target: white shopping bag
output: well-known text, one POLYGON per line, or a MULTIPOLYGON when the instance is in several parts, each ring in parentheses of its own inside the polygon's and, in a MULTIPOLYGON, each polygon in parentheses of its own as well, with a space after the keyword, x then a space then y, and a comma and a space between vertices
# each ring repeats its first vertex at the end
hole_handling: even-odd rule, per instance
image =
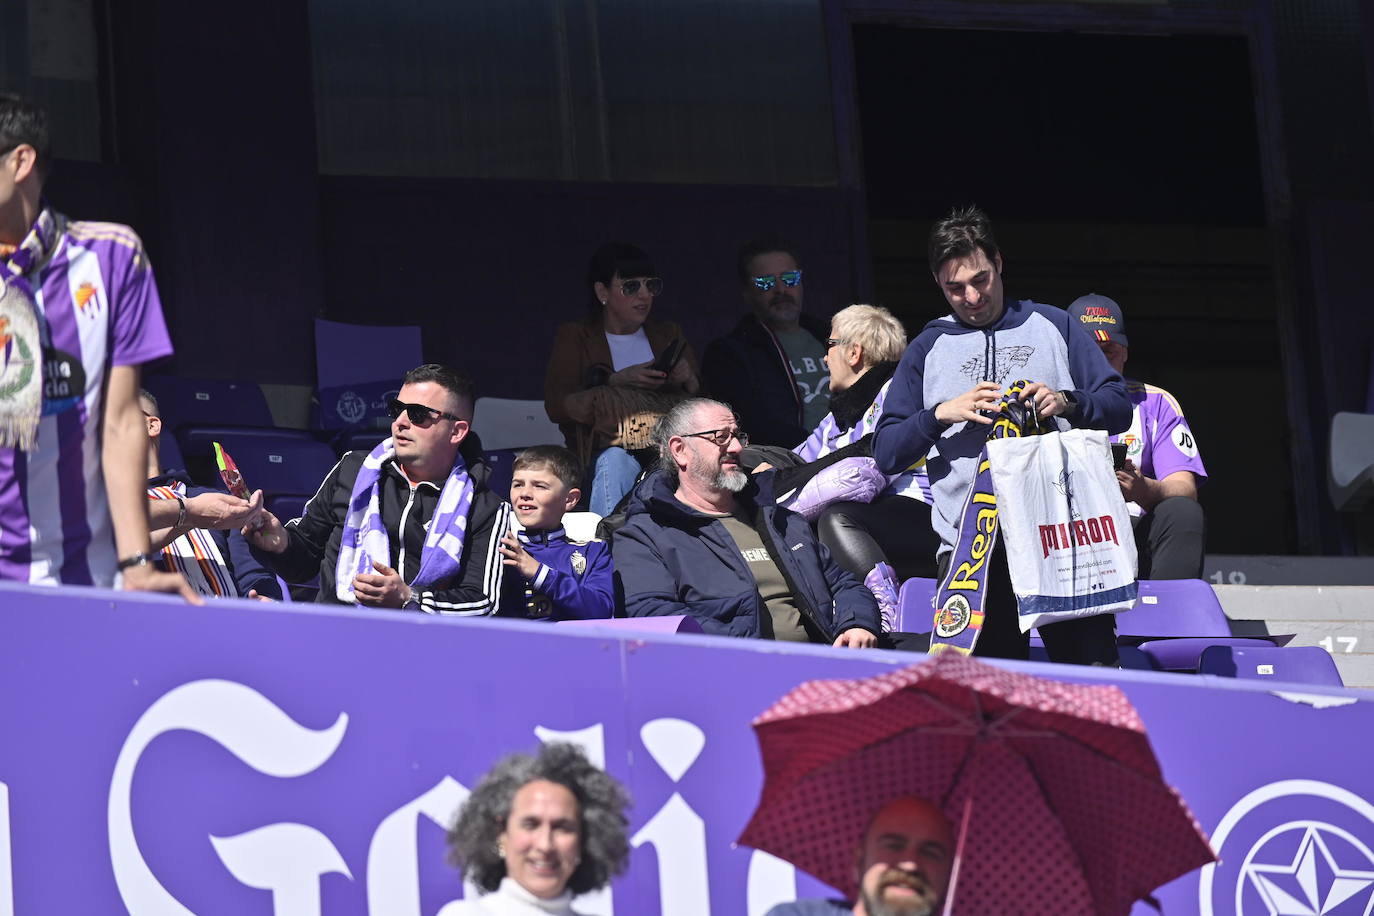
POLYGON ((991 475, 998 506, 998 523, 1004 542, 1022 632, 1047 623, 1131 609, 1136 601, 1137 556, 1130 517, 1114 473, 1107 434, 1097 430, 1074 430, 1030 436, 995 439, 987 443, 991 475))

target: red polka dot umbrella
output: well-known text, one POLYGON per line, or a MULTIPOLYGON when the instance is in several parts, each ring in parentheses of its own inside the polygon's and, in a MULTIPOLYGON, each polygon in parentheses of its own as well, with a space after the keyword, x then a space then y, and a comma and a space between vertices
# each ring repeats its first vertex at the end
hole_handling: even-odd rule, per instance
POLYGON ((796 687, 754 721, 766 775, 762 798, 739 841, 781 857, 855 898, 855 853, 869 821, 884 803, 899 796, 916 795, 942 807, 960 836, 951 911, 958 916, 996 914, 1122 916, 1158 886, 1216 859, 1186 803, 1166 784, 1138 713, 1117 687, 1071 684, 1011 671, 947 652, 917 665, 866 679, 811 681, 796 687))

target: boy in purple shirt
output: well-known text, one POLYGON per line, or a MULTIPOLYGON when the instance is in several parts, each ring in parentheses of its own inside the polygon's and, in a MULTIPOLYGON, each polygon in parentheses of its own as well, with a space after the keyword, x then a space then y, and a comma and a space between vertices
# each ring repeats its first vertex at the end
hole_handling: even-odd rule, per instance
POLYGON ((577 542, 569 539, 561 524, 564 515, 579 501, 582 471, 575 455, 565 447, 546 445, 525 449, 514 461, 510 500, 521 528, 503 538, 500 549, 505 566, 513 567, 520 575, 507 577, 498 614, 540 620, 611 618, 614 607, 613 569, 609 547, 604 541, 577 542))
MULTIPOLYGON (((1111 438, 1112 443, 1126 445, 1126 463, 1116 474, 1133 520, 1141 579, 1201 578, 1203 569, 1205 518, 1198 500, 1198 482, 1207 477, 1197 443, 1176 399, 1164 389, 1127 378, 1126 388, 1133 407, 1131 428, 1111 438)), ((1123 375, 1129 347, 1120 306, 1108 297, 1092 293, 1075 300, 1067 310, 1095 340, 1114 369, 1123 375)))
POLYGON ((138 401, 141 365, 172 353, 150 265, 137 235, 125 225, 72 221, 49 207, 41 194, 50 159, 47 119, 41 110, 14 96, 0 95, 0 578, 40 584, 114 585, 121 572, 125 588, 178 592, 195 600, 181 575, 159 571, 150 544, 145 478, 147 435, 138 401))

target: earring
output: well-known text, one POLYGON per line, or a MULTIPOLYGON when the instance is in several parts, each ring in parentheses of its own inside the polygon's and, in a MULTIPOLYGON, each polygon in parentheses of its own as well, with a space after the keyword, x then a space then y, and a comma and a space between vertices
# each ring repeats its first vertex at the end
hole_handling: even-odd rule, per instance
POLYGON ((498 841, 496 845, 496 850, 498 857, 504 859, 506 854, 504 843, 503 841, 498 841))
POLYGON ((599 301, 603 306, 606 305, 607 300, 603 299, 599 301))

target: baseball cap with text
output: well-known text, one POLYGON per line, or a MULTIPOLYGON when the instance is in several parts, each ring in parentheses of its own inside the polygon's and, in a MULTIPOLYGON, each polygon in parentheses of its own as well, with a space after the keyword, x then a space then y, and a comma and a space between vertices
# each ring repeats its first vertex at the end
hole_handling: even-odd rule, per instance
POLYGON ((1124 328, 1124 319, 1121 309, 1115 301, 1105 296, 1093 293, 1078 298, 1067 309, 1071 317, 1081 323, 1082 327, 1089 332, 1095 341, 1108 341, 1117 343, 1124 347, 1130 346, 1124 328))

